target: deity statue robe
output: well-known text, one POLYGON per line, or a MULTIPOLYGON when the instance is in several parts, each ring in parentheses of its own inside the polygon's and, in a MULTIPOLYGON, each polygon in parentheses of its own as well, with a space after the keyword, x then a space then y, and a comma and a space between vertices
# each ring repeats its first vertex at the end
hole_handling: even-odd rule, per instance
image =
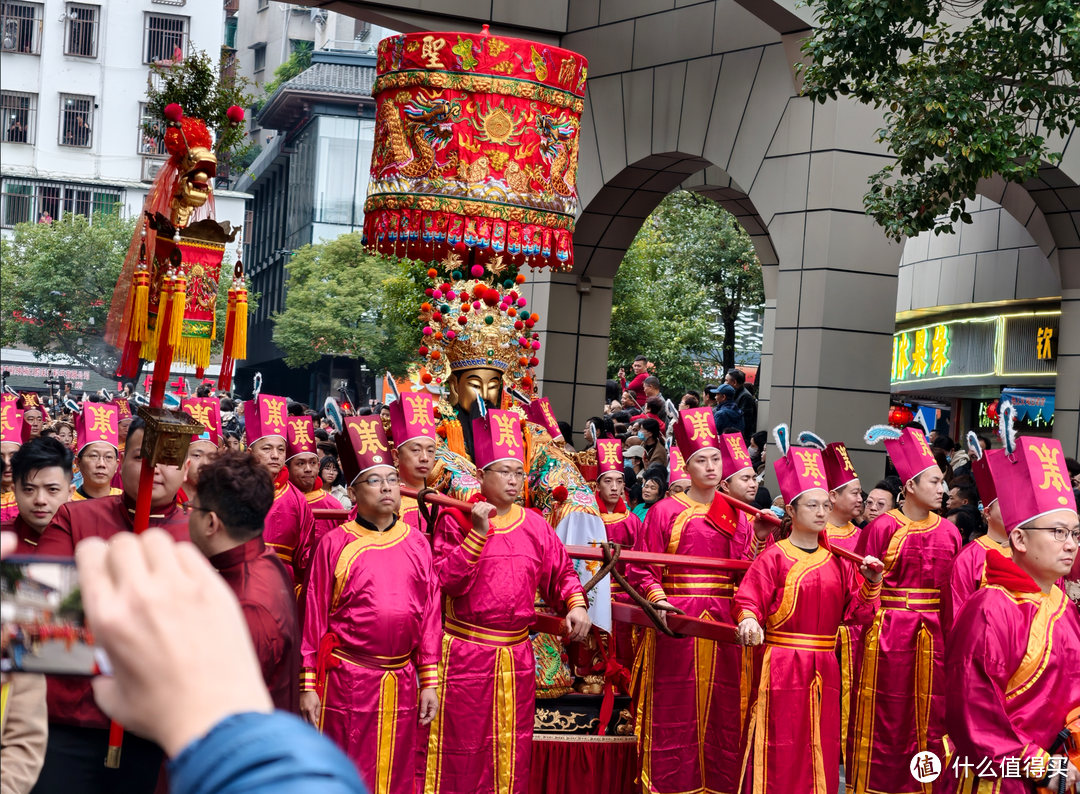
POLYGON ((971 595, 961 609, 945 644, 947 749, 941 777, 935 782, 935 791, 944 794, 1027 794, 1032 791, 1031 782, 1049 770, 1048 752, 1071 710, 1080 707, 1080 677, 1077 673, 1077 661, 1080 657, 1080 613, 1057 585, 1046 594, 1012 561, 990 550, 987 555, 986 584, 971 595), (979 777, 976 765, 990 758, 998 777, 979 777), (1017 768, 1005 777, 1007 759, 1018 759, 1017 768))
POLYGON ((561 541, 549 525, 537 512, 514 505, 505 516, 492 516, 486 536, 461 525, 466 519, 451 510, 442 511, 435 529, 435 564, 444 598, 444 632, 439 670, 439 713, 431 725, 424 790, 426 794, 455 794, 516 793, 528 791, 534 719, 535 680, 533 651, 528 632, 535 613, 534 598, 538 592, 547 606, 560 613, 586 604, 583 589, 561 541))
MULTIPOLYGON (((620 544, 626 550, 633 549, 643 527, 642 520, 627 510, 625 503, 621 499, 613 512, 609 512, 598 496, 597 503, 609 542, 620 544)), ((632 669, 634 658, 634 630, 631 624, 623 622, 615 622, 613 633, 615 641, 615 654, 617 661, 628 670, 632 669)), ((621 585, 612 578, 611 583, 611 597, 613 601, 623 603, 634 603, 629 595, 623 591, 621 585)), ((617 566, 619 573, 626 577, 626 563, 619 562, 617 566)))
POLYGON ((356 765, 369 790, 391 794, 412 794, 416 787, 416 742, 418 730, 418 689, 435 686, 441 636, 438 582, 432 563, 430 544, 422 535, 400 520, 383 532, 360 517, 326 533, 313 554, 308 577, 302 647, 302 690, 319 692, 322 707, 319 730, 338 745, 356 765))
MULTIPOLYGON (((853 719, 852 706, 855 683, 858 681, 861 668, 861 642, 865 624, 844 621, 838 630, 836 648, 841 674, 841 752, 845 768, 850 769, 847 753, 848 739, 851 732, 853 719)), ((861 529, 851 521, 841 527, 827 524, 825 530, 830 546, 844 548, 852 551, 856 550, 861 529)))
POLYGON ((878 557, 885 566, 880 609, 862 637, 862 664, 852 709, 856 712, 848 752, 850 776, 845 783, 856 794, 929 794, 929 784, 921 784, 910 774, 910 759, 921 750, 939 751, 944 730, 944 641, 940 617, 940 591, 947 578, 950 564, 962 545, 960 533, 952 523, 931 512, 925 520, 912 521, 898 508, 878 517, 860 532, 856 553, 878 557))
POLYGON ((852 563, 838 559, 823 546, 810 553, 785 540, 778 541, 756 559, 744 577, 735 596, 732 615, 736 623, 753 616, 764 628, 765 640, 757 691, 751 693, 742 792, 832 792, 838 790, 841 753, 841 673, 835 652, 837 633, 842 624, 869 624, 878 606, 881 587, 864 580, 852 563))
MULTIPOLYGON (((638 683, 636 720, 642 790, 646 792, 734 792, 737 786, 745 702, 741 678, 742 651, 736 646, 690 637, 674 639, 646 628, 637 648, 633 678, 638 683)), ((695 502, 685 493, 658 501, 650 508, 634 550, 733 559, 750 559, 751 542, 746 536, 749 524, 740 521, 730 536, 705 520, 710 505, 695 502)), ((693 617, 728 622, 736 586, 735 573, 669 566, 660 571, 659 567, 630 565, 628 582, 652 602, 664 599, 693 617)))
POLYGON ((279 557, 294 583, 298 594, 306 571, 300 564, 314 528, 314 518, 304 494, 289 481, 287 469, 283 468, 274 483, 274 501, 264 521, 263 540, 279 557))
POLYGON ((942 626, 944 633, 948 635, 960 611, 976 590, 986 584, 986 560, 989 550, 995 550, 1011 559, 1011 547, 994 542, 988 535, 983 535, 964 546, 952 562, 945 582, 941 591, 941 606, 942 626))

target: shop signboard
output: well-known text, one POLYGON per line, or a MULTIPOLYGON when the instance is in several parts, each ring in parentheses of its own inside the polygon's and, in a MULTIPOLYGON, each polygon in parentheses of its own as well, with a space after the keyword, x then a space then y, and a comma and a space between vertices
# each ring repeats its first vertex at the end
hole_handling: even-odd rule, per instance
POLYGON ((923 384, 960 379, 988 377, 1054 375, 1056 371, 1057 340, 1060 311, 1055 311, 951 320, 896 332, 894 336, 891 377, 891 384, 923 384))

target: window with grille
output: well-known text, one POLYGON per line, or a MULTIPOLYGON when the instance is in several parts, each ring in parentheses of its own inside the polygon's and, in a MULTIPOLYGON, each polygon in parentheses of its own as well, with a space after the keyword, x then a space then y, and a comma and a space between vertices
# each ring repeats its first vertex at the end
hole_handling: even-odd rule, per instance
POLYGON ((98 40, 98 26, 100 10, 98 6, 74 4, 69 3, 67 7, 65 42, 65 55, 90 58, 97 58, 98 40))
POLYGON ((238 19, 234 16, 226 19, 225 40, 225 46, 234 49, 236 48, 236 35, 238 23, 238 19))
POLYGON ((64 94, 60 94, 59 144, 78 147, 90 147, 92 143, 92 130, 94 103, 94 97, 64 94))
POLYGON ((137 152, 141 155, 159 157, 164 157, 168 154, 164 144, 165 123, 148 114, 146 103, 139 103, 139 116, 140 120, 137 137, 137 152), (152 131, 147 131, 148 124, 152 131))
POLYGON ((145 29, 144 63, 150 64, 164 62, 172 63, 180 60, 187 55, 188 31, 188 18, 153 14, 147 14, 145 29))
POLYGON ((259 72, 265 70, 266 52, 265 46, 264 46, 254 48, 254 71, 259 72))
POLYGON ((2 141, 12 143, 24 143, 31 144, 35 143, 37 99, 37 95, 23 92, 3 91, 0 97, 0 107, 2 107, 2 141))
POLYGON ((4 52, 31 54, 40 54, 40 48, 43 7, 36 3, 21 3, 3 2, 0 6, 0 26, 3 32, 2 48, 4 52))
POLYGON ((93 221, 97 215, 116 213, 123 206, 124 193, 121 189, 103 186, 48 182, 17 178, 4 178, 0 199, 0 225, 10 227, 18 223, 63 221, 74 215, 82 215, 93 221))

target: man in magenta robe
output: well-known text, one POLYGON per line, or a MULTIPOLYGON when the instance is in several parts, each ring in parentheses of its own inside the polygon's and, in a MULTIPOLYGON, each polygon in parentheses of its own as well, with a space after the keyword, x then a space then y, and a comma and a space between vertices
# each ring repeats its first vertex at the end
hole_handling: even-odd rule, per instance
MULTIPOLYGON (((45 764, 35 790, 41 794, 77 794, 84 791, 121 790, 153 792, 164 755, 159 747, 130 733, 125 735, 119 769, 109 769, 104 764, 108 748, 110 720, 98 707, 94 699, 89 679, 49 676, 48 680, 49 738, 45 764)), ((64 504, 59 509, 38 543, 37 554, 70 557, 81 540, 90 537, 109 538, 119 533, 134 531, 134 517, 142 464, 141 446, 145 427, 143 420, 137 416, 128 427, 126 451, 120 467, 124 494, 64 504)), ((184 479, 187 465, 178 467, 159 464, 154 473, 149 526, 164 529, 177 541, 189 541, 187 516, 178 508, 177 493, 184 479)))
POLYGON ((940 594, 952 560, 962 546, 958 528, 932 511, 940 508, 945 481, 921 429, 875 426, 866 433, 868 444, 883 440, 904 486, 902 507, 881 515, 862 530, 855 553, 880 558, 885 566, 880 610, 863 635, 861 669, 853 706, 855 717, 847 756, 851 773, 845 784, 857 794, 928 794, 929 784, 921 784, 910 772, 911 759, 920 751, 939 751, 944 730, 944 641, 940 618, 940 594))
POLYGON ((263 522, 273 500, 273 486, 267 472, 249 456, 236 452, 225 452, 204 464, 197 488, 183 508, 189 514, 189 537, 229 585, 240 602, 266 685, 276 708, 294 713, 299 713, 300 657, 300 637, 293 584, 279 559, 262 541, 263 522))
MULTIPOLYGON (((647 628, 638 646, 634 676, 640 676, 636 719, 641 783, 643 792, 735 791, 738 783, 743 715, 743 694, 741 684, 741 651, 738 647, 690 637, 672 638, 647 628)), ((726 511, 727 521, 719 526, 708 518, 723 474, 721 449, 712 414, 707 407, 680 411, 674 433, 692 484, 687 492, 662 500, 650 508, 635 550, 732 559, 750 559, 755 546, 763 546, 772 526, 760 527, 761 537, 731 511, 726 511)), ((631 565, 629 583, 661 608, 675 606, 693 617, 728 622, 736 587, 733 572, 686 568, 631 565)))
POLYGON ((279 556, 296 585, 297 593, 303 582, 303 571, 296 558, 298 552, 303 553, 304 543, 314 529, 314 518, 305 496, 289 480, 289 472, 284 467, 287 450, 286 434, 287 430, 286 401, 285 397, 257 394, 254 399, 244 404, 245 426, 249 452, 272 476, 275 488, 274 503, 265 521, 264 542, 279 556))
POLYGON ((1052 439, 1020 437, 1014 452, 1001 454, 1012 464, 995 471, 1000 512, 1012 551, 1011 561, 993 549, 986 553, 986 584, 970 596, 959 613, 946 643, 946 721, 949 745, 938 784, 940 792, 1027 794, 1036 784, 1057 793, 1061 778, 1048 776, 1052 769, 1065 771, 1066 789, 1074 791, 1080 780, 1080 772, 1054 744, 1072 711, 1080 707, 1080 613, 1055 583, 1071 572, 1080 546, 1080 524, 1060 442, 1052 439))
MULTIPOLYGON (((311 416, 287 416, 286 463, 290 484, 303 494, 310 510, 328 509, 341 510, 342 506, 336 498, 323 490, 319 472, 319 459, 314 432, 314 424, 311 416)), ((301 540, 300 548, 294 555, 297 571, 306 571, 310 558, 322 537, 342 522, 331 519, 313 519, 312 531, 301 540)))
POLYGON ((427 538, 397 517, 400 499, 398 474, 390 464, 389 446, 379 416, 347 417, 338 441, 343 469, 357 510, 355 518, 324 535, 312 557, 305 597, 301 715, 337 744, 352 759, 371 791, 389 794, 412 794, 416 785, 416 743, 418 727, 429 724, 439 709, 436 691, 441 629, 438 583, 427 538))
MULTIPOLYGON (((723 478, 718 490, 738 500, 748 504, 752 503, 757 495, 758 483, 752 461, 741 433, 728 433, 720 436, 721 465, 723 478)), ((752 530, 753 516, 735 508, 735 513, 738 523, 736 534, 746 539, 749 545, 747 553, 753 558, 763 551, 770 539, 759 542, 752 530)))
POLYGON ((72 492, 72 452, 58 440, 46 437, 35 439, 19 447, 7 464, 7 470, 12 473, 18 511, 14 518, 0 522, 0 529, 14 533, 19 540, 14 554, 35 554, 42 534, 62 505, 70 501, 72 492))
MULTIPOLYGON (((427 477, 432 474, 436 461, 436 451, 437 425, 435 417, 436 404, 432 396, 426 392, 401 393, 399 398, 388 406, 391 424, 391 433, 394 445, 393 458, 403 485, 418 491, 427 487, 427 477)), ((422 534, 431 535, 415 498, 402 495, 400 518, 422 534)), ((429 504, 429 510, 437 513, 438 507, 429 504)))
POLYGON ((512 411, 490 410, 472 423, 474 450, 483 501, 474 506, 469 520, 452 509, 442 511, 435 532, 435 564, 445 601, 444 634, 439 671, 440 711, 429 732, 425 794, 519 794, 528 790, 534 721, 535 669, 529 630, 535 613, 534 598, 538 592, 548 607, 566 613, 567 634, 571 640, 583 640, 591 628, 581 583, 557 534, 537 512, 516 505, 525 477, 521 420, 512 411))
MULTIPOLYGON (((633 549, 643 527, 641 519, 629 511, 623 497, 625 486, 622 442, 617 439, 597 439, 596 444, 598 470, 596 490, 597 505, 604 523, 608 541, 619 544, 627 550, 633 549)), ((634 659, 633 628, 629 623, 619 621, 614 624, 615 652, 616 659, 628 670, 632 669, 634 659)), ((614 601, 622 603, 632 603, 630 596, 622 590, 621 585, 613 579, 611 583, 611 596, 614 601)), ((618 563, 619 572, 625 576, 626 563, 618 563)), ((669 456, 669 465, 676 459, 674 448, 669 456)))
POLYGON ((29 426, 23 421, 23 414, 17 405, 17 397, 3 392, 0 396, 0 456, 4 464, 2 476, 0 480, 0 522, 13 521, 18 515, 19 511, 15 500, 10 462, 13 455, 25 441, 29 440, 29 426))
POLYGON ((953 561, 947 579, 942 588, 941 597, 942 627, 947 636, 963 606, 976 590, 986 584, 986 563, 988 552, 994 550, 1009 558, 1012 554, 1003 521, 995 479, 995 472, 1004 479, 1008 477, 1009 464, 1003 450, 983 450, 977 439, 974 445, 969 445, 971 457, 971 470, 983 507, 983 515, 987 525, 987 533, 966 544, 953 561))

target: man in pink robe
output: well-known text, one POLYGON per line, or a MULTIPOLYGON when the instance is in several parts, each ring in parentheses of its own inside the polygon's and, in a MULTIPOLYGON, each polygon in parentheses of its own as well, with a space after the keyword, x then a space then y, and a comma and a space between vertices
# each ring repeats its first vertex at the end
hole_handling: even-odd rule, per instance
MULTIPOLYGON (((617 544, 628 550, 633 548, 641 532, 643 525, 641 520, 628 510, 623 497, 625 485, 623 470, 622 442, 617 439, 597 439, 596 444, 598 468, 596 495, 597 505, 604 523, 608 541, 617 544)), ((633 637, 634 633, 631 624, 619 621, 614 624, 615 652, 616 659, 628 670, 632 668, 634 657, 633 637)), ((611 596, 614 601, 622 603, 632 603, 630 596, 622 590, 621 585, 613 579, 611 583, 611 596)), ((618 567, 620 573, 625 576, 627 564, 619 562, 618 567)), ((670 455, 669 464, 676 456, 670 455)))
MULTIPOLYGON (((741 649, 696 638, 671 638, 647 628, 637 650, 634 680, 640 680, 636 716, 641 784, 643 792, 734 792, 738 783, 744 708, 741 675, 741 649)), ((722 477, 721 450, 712 415, 707 407, 681 411, 675 425, 675 437, 692 484, 687 492, 660 501, 650 508, 635 550, 732 559, 750 559, 753 545, 763 545, 772 527, 766 525, 758 543, 751 528, 728 510, 728 522, 718 527, 707 518, 722 477)), ((693 617, 728 622, 736 581, 733 573, 689 568, 629 565, 629 581, 636 589, 662 608, 675 606, 693 617)))
POLYGON ((275 489, 274 502, 264 524, 263 540, 276 553, 294 582, 298 593, 303 581, 304 570, 298 564, 297 551, 303 552, 305 542, 314 528, 314 519, 305 497, 289 480, 289 471, 284 467, 287 450, 286 398, 257 393, 254 399, 244 404, 245 430, 248 441, 248 450, 269 472, 274 481, 275 489))
POLYGON ((0 480, 0 522, 14 521, 19 516, 19 508, 15 501, 14 488, 11 470, 11 458, 23 443, 29 440, 29 426, 24 423, 22 411, 17 407, 17 397, 3 392, 0 396, 0 456, 4 464, 2 476, 0 480))
POLYGON ((944 492, 944 477, 921 430, 874 426, 865 437, 870 444, 882 439, 904 485, 904 506, 880 516, 861 531, 856 552, 881 559, 885 568, 880 610, 863 635, 861 671, 852 709, 856 712, 848 756, 851 773, 845 784, 857 794, 928 794, 930 786, 915 779, 910 770, 911 759, 918 751, 939 751, 944 730, 944 641, 940 619, 940 590, 946 580, 951 561, 962 545, 958 528, 935 513, 944 492))
POLYGON ((474 507, 469 519, 453 510, 443 510, 435 529, 435 563, 445 601, 444 634, 439 673, 439 698, 442 708, 431 726, 424 791, 428 794, 478 794, 528 791, 529 784, 535 697, 534 659, 528 631, 535 613, 534 596, 538 592, 548 607, 565 613, 569 640, 584 640, 591 627, 582 586, 560 539, 540 514, 516 505, 525 477, 524 450, 520 419, 511 411, 490 410, 472 425, 475 456, 483 500, 474 507))
POLYGON ((370 790, 387 794, 411 794, 416 790, 416 743, 418 727, 430 723, 438 709, 437 668, 441 634, 438 584, 427 539, 396 516, 400 501, 398 474, 390 464, 390 451, 379 416, 347 417, 339 441, 343 469, 357 508, 356 518, 324 535, 313 555, 305 595, 306 603, 302 645, 301 714, 340 747, 353 760, 370 790))
POLYGON ((986 583, 986 561, 989 550, 995 550, 1007 557, 1012 555, 1002 518, 995 480, 995 470, 1002 478, 1007 477, 1009 465, 1002 450, 988 450, 984 452, 977 441, 970 447, 972 473, 983 507, 983 515, 987 525, 987 533, 966 544, 953 561, 946 581, 941 590, 942 626, 947 636, 962 607, 975 591, 986 583))
POLYGON ((1011 561, 993 549, 986 553, 986 584, 968 598, 950 632, 946 647, 946 716, 948 748, 937 787, 940 792, 971 794, 1028 794, 1034 782, 1056 793, 1060 778, 1045 779, 1052 768, 1066 771, 1066 788, 1073 791, 1080 780, 1080 772, 1054 744, 1071 711, 1080 707, 1080 675, 1076 674, 1080 651, 1080 614, 1055 583, 1069 574, 1077 558, 1080 524, 1059 441, 1048 438, 1021 438, 1008 460, 1012 465, 995 472, 1001 514, 1013 554, 1011 561))
MULTIPOLYGON (((427 478, 432 473, 436 460, 437 423, 435 417, 435 399, 426 392, 401 393, 399 398, 388 406, 391 424, 391 434, 394 445, 393 458, 403 485, 419 491, 427 487, 427 478)), ((421 533, 430 536, 428 525, 415 498, 402 495, 400 518, 421 533)), ((438 507, 430 504, 427 508, 437 515, 438 507)))
MULTIPOLYGON (((723 478, 718 490, 746 504, 753 503, 759 487, 755 470, 743 437, 741 433, 728 433, 720 436, 720 446, 723 478)), ((771 541, 771 537, 762 542, 758 542, 752 530, 753 516, 739 509, 734 509, 738 522, 736 535, 746 538, 748 545, 747 554, 749 558, 755 558, 771 541)))

